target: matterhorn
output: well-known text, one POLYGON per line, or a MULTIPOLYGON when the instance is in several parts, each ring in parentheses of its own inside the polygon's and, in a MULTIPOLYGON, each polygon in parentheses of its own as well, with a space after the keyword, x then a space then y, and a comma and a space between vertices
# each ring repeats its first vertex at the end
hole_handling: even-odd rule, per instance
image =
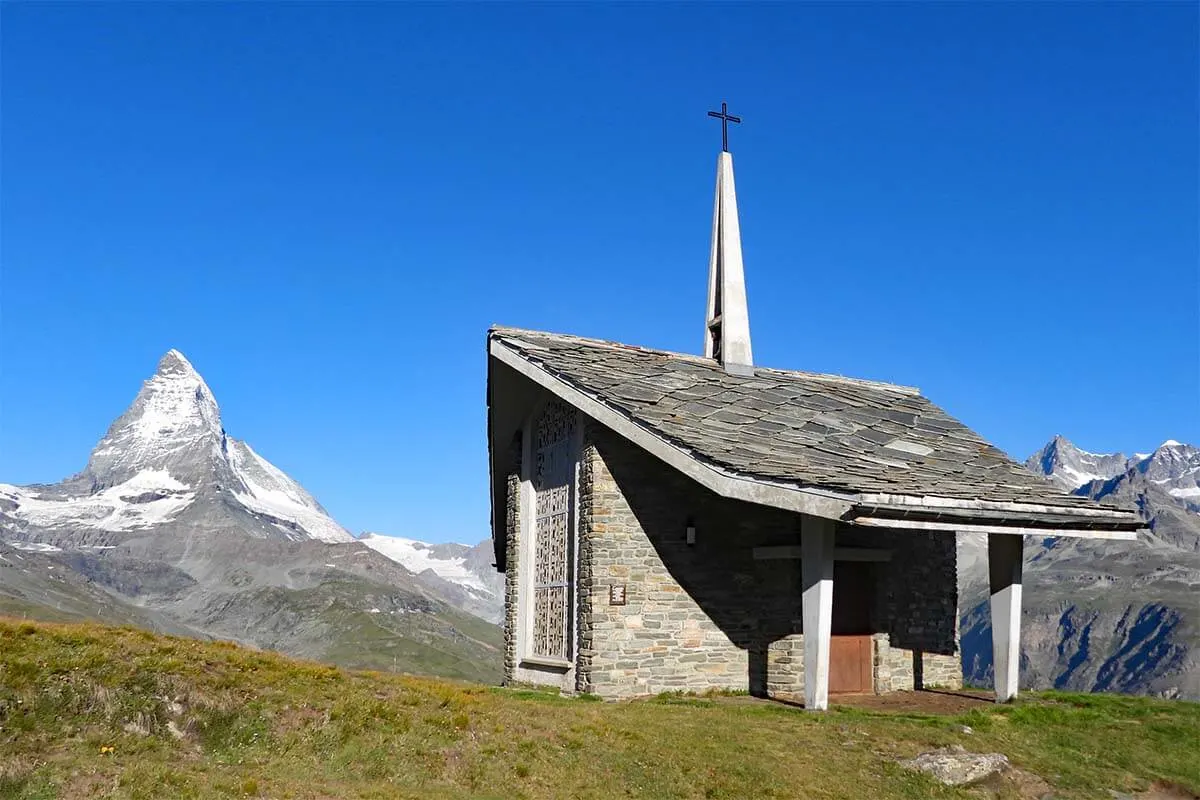
POLYGON ((219 406, 207 384, 182 353, 173 349, 161 358, 155 374, 146 381, 130 407, 113 424, 93 451, 84 471, 56 485, 20 487, 0 484, 0 519, 9 529, 7 537, 51 548, 105 547, 151 531, 208 532, 239 531, 263 538, 349 542, 353 537, 335 522, 309 492, 243 442, 228 436, 222 425, 219 406))

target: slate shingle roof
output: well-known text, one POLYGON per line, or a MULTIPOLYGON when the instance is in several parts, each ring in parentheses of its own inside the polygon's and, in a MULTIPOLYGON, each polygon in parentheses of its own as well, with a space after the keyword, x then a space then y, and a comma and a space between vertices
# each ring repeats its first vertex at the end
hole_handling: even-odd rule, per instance
POLYGON ((768 481, 861 494, 878 493, 971 500, 1034 503, 1064 508, 1098 508, 1093 501, 1061 492, 1048 481, 1033 474, 910 387, 826 375, 756 367, 750 376, 731 375, 713 360, 580 337, 495 327, 489 337, 532 363, 702 461, 730 473, 768 481))

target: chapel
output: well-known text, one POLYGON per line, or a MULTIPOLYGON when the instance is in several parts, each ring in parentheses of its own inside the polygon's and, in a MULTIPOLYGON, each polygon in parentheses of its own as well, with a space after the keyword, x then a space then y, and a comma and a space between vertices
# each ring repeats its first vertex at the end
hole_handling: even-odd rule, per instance
POLYGON ((702 354, 683 354, 570 335, 496 326, 487 332, 487 389, 492 525, 497 568, 505 575, 505 680, 512 684, 532 683, 614 700, 671 691, 738 690, 826 709, 831 695, 961 686, 955 535, 987 535, 996 699, 1005 702, 1018 694, 1023 537, 1040 535, 1132 540, 1143 525, 1135 513, 1065 493, 1015 462, 910 386, 755 365, 753 359, 734 176, 725 127, 736 119, 722 106, 723 147, 718 156, 702 354))

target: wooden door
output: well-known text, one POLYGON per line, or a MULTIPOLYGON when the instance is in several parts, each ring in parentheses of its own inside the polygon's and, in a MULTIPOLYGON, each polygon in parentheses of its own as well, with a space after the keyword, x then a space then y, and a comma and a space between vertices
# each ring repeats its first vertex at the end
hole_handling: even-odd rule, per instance
POLYGON ((871 564, 862 562, 839 562, 835 564, 829 689, 830 694, 873 693, 873 657, 871 617, 876 578, 871 564))
POLYGON ((829 694, 868 693, 873 692, 872 636, 868 635, 833 635, 831 639, 829 669, 829 694))

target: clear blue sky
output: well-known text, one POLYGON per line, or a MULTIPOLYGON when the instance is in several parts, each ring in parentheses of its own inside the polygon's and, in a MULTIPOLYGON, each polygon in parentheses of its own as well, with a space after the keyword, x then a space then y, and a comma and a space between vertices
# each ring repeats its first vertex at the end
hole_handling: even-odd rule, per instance
POLYGON ((1020 459, 1060 432, 1090 450, 1149 450, 1167 437, 1200 443, 1200 287, 1198 283, 1198 29, 1196 4, 649 5, 4 4, 2 11, 2 249, 0 261, 0 482, 53 482, 83 467, 88 453, 170 347, 182 349, 207 379, 222 406, 226 429, 303 482, 346 527, 443 540, 487 537, 484 333, 491 322, 549 329, 689 352, 701 348, 717 124, 704 115, 724 99, 746 122, 733 132, 755 355, 758 363, 909 383, 1020 459))

